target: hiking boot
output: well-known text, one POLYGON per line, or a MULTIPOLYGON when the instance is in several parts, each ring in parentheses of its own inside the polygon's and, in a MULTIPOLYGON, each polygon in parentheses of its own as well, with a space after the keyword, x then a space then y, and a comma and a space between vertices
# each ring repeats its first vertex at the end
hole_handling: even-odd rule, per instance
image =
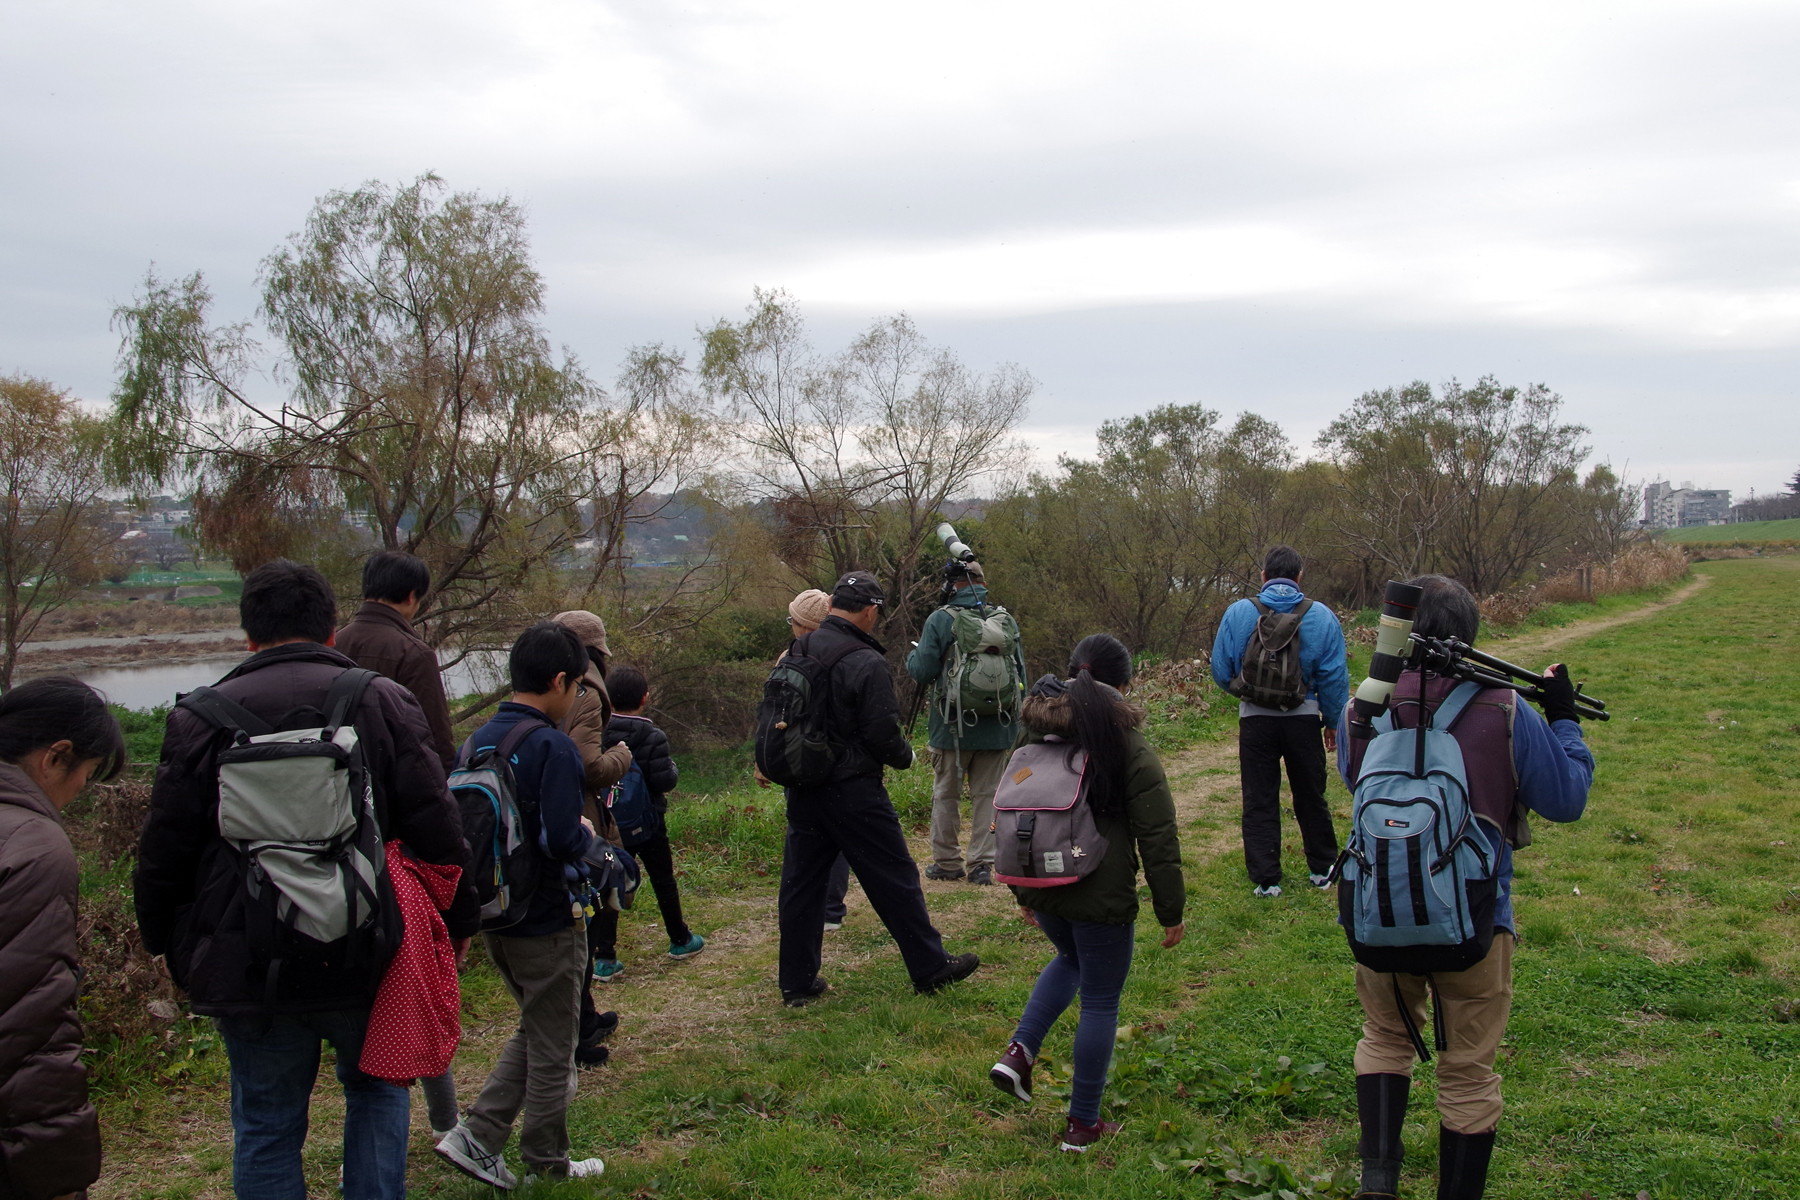
POLYGON ((956 881, 964 879, 964 871, 959 868, 943 868, 934 863, 927 866, 924 871, 924 877, 929 880, 940 881, 956 881))
POLYGON ((829 933, 841 930, 843 926, 841 922, 828 921, 823 924, 823 932, 829 933))
POLYGON ((512 1190, 518 1186, 518 1179, 507 1167, 500 1153, 487 1151, 469 1132, 465 1123, 460 1123, 435 1146, 435 1152, 465 1174, 479 1181, 502 1190, 512 1190))
POLYGON ((914 981, 915 992, 921 995, 933 994, 950 984, 966 978, 980 966, 980 960, 976 954, 967 953, 950 957, 939 971, 922 981, 914 981))
POLYGON ((619 1024, 619 1015, 611 1010, 603 1013, 593 1013, 583 1014, 580 1025, 578 1044, 582 1046, 591 1046, 596 1045, 610 1037, 616 1030, 619 1024))
POLYGON ((702 951, 706 944, 704 938, 697 934, 690 932, 688 939, 681 943, 671 943, 669 957, 679 960, 693 957, 702 951))
POLYGON ((597 1044, 577 1046, 574 1058, 578 1070, 605 1065, 609 1061, 610 1051, 608 1047, 597 1044))
POLYGON ((1117 1133, 1121 1127, 1118 1123, 1101 1120, 1091 1124, 1080 1122, 1070 1116, 1061 1135, 1060 1146, 1061 1151, 1083 1153, 1102 1137, 1117 1133))
POLYGON ((1309 873, 1309 880, 1312 886, 1319 889, 1324 889, 1330 886, 1331 880, 1329 873, 1309 873))
POLYGON ((1258 886, 1254 890, 1253 895, 1260 898, 1271 898, 1281 896, 1281 889, 1279 885, 1275 884, 1258 886))
POLYGON ((1011 1041, 1001 1059, 990 1070, 990 1078, 997 1088, 1027 1103, 1031 1103, 1031 1072, 1034 1059, 1019 1042, 1011 1041))
POLYGON ((597 981, 604 982, 610 982, 615 981, 623 975, 623 965, 616 959, 596 959, 592 971, 593 978, 597 981))
POLYGON ((971 869, 968 875, 968 882, 973 885, 990 886, 994 883, 990 866, 982 865, 971 869))
POLYGON ((792 990, 783 989, 781 994, 784 1005, 790 1007, 801 1008, 830 991, 829 984, 822 979, 816 977, 810 984, 804 988, 792 990))

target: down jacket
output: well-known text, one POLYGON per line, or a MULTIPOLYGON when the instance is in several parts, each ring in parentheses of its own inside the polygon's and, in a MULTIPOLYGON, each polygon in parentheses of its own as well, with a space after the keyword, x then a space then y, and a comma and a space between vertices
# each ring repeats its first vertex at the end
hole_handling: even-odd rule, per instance
POLYGON ((624 745, 642 773, 654 806, 660 812, 667 810, 666 795, 678 785, 679 771, 673 759, 666 733, 647 718, 636 715, 618 714, 607 724, 606 737, 608 745, 624 745))
POLYGON ((400 613, 389 605, 371 600, 364 603, 349 623, 337 632, 335 648, 363 668, 372 670, 407 687, 418 701, 430 728, 433 746, 446 773, 454 769, 456 753, 451 716, 436 655, 400 613))
MULTIPOLYGON (((1165 929, 1181 923, 1185 900, 1185 886, 1173 799, 1160 760, 1137 726, 1142 721, 1143 711, 1121 699, 1116 702, 1128 706, 1134 726, 1128 731, 1127 797, 1125 814, 1105 816, 1095 813, 1097 827, 1110 846, 1099 867, 1077 883, 1051 888, 1012 888, 1020 905, 1067 920, 1121 925, 1135 920, 1139 911, 1138 876, 1140 862, 1149 887, 1155 920, 1165 929)), ((1042 742, 1048 734, 1069 740, 1074 735, 1068 697, 1032 695, 1025 700, 1021 716, 1028 742, 1042 742)))
POLYGON ((98 1178, 101 1154, 97 1115, 87 1095, 87 1070, 81 1063, 82 1031, 76 1010, 80 981, 75 938, 79 867, 54 805, 21 768, 0 762, 0 1199, 38 1200, 84 1189, 98 1178))

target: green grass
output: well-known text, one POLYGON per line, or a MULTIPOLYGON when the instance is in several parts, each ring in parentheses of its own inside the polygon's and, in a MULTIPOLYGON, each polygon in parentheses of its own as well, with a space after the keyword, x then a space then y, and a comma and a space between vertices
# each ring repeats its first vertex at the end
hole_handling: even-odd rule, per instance
MULTIPOLYGON (((1275 1158, 1322 1178, 1355 1162, 1352 1055, 1360 1020, 1347 953, 1328 896, 1300 887, 1272 902, 1252 899, 1234 842, 1200 862, 1201 833, 1231 820, 1229 798, 1188 830, 1188 941, 1172 953, 1156 947, 1146 914, 1121 1016, 1137 1034, 1121 1045, 1111 1091, 1126 1132, 1082 1158, 1054 1151, 1061 1114, 1052 1083, 1029 1109, 1004 1098, 985 1080, 1047 955, 1041 936, 971 890, 934 892, 934 915, 985 962, 977 976, 937 998, 913 997, 891 943, 864 911, 827 945, 832 997, 804 1011, 779 1008, 773 983, 773 935, 682 970, 706 975, 651 974, 652 911, 626 917, 643 969, 613 1002, 645 1031, 601 1076, 587 1075, 571 1117, 575 1149, 608 1159, 599 1185, 542 1185, 521 1195, 644 1197, 926 1197, 965 1200, 1255 1196, 1267 1183, 1216 1191, 1228 1167, 1246 1178, 1279 1179, 1275 1158), (705 988, 688 1003, 733 1007, 723 1024, 666 1030, 647 1012, 676 988, 705 988), (1207 1163, 1198 1175, 1158 1168, 1177 1160, 1207 1163)), ((1800 557, 1704 564, 1713 583, 1678 605, 1556 650, 1618 716, 1588 730, 1600 767, 1585 820, 1565 827, 1535 822, 1535 844, 1518 855, 1515 1013, 1501 1053, 1507 1101, 1489 1197, 1800 1197, 1800 1024, 1792 1021, 1800 970, 1800 557)), ((778 794, 755 789, 737 757, 692 762, 673 818, 690 921, 705 934, 769 910, 778 872, 782 819, 778 794)), ((1406 1132, 1405 1196, 1433 1196, 1436 1128, 1429 1068, 1421 1071, 1406 1132)), ((466 977, 471 1026, 504 1026, 512 1007, 488 969, 466 977)), ((487 1196, 415 1150, 413 1187, 455 1200, 487 1196)), ((918 769, 895 778, 895 802, 910 825, 923 815, 930 775, 918 769)), ((187 1087, 211 1089, 195 1103, 224 1104, 216 1054, 187 1087)), ((1210 733, 1211 719, 1184 731, 1160 713, 1156 736, 1165 747, 1210 733)), ((335 1150, 316 1136, 307 1154, 321 1188, 334 1168, 335 1150)), ((1045 1045, 1053 1063, 1067 1059, 1072 1013, 1045 1045)), ((1285 837, 1290 878, 1304 874, 1291 824, 1285 837)), ((479 1083, 479 1062, 459 1066, 466 1101, 479 1083)), ((1346 819, 1349 796, 1334 783, 1332 805, 1346 819)))
POLYGON ((1696 526, 1670 530, 1661 535, 1663 540, 1678 543, 1724 543, 1769 541, 1786 542, 1800 541, 1800 517, 1782 520, 1757 521, 1715 526, 1696 526))

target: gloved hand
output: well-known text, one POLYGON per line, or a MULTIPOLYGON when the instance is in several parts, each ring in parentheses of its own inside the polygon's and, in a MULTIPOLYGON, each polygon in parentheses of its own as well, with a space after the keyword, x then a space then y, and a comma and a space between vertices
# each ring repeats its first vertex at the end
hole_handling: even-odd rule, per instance
POLYGON ((1539 703, 1547 720, 1553 722, 1565 719, 1579 721, 1579 715, 1576 707, 1575 690, 1566 664, 1558 663, 1545 670, 1541 687, 1542 697, 1539 703))

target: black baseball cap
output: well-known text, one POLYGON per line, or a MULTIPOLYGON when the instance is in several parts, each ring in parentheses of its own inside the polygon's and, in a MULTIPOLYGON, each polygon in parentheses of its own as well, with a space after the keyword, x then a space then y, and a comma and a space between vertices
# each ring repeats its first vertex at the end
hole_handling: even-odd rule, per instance
POLYGON ((886 594, 875 576, 871 572, 857 570, 849 572, 842 576, 834 586, 832 597, 833 601, 841 599, 848 600, 864 605, 883 606, 886 594))

